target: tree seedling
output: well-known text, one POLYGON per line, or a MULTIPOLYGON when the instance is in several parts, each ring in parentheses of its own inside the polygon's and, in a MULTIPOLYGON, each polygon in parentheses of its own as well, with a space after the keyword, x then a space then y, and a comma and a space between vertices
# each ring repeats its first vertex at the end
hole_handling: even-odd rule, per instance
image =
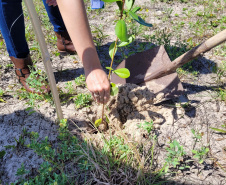
MULTIPOLYGON (((106 68, 109 70, 108 80, 110 81, 111 74, 113 73, 120 77, 121 78, 127 78, 130 76, 130 72, 127 68, 123 68, 114 70, 112 67, 114 59, 114 57, 116 53, 118 48, 121 47, 126 46, 133 42, 135 38, 135 35, 129 35, 127 31, 127 25, 125 20, 127 17, 131 17, 134 20, 140 24, 145 26, 152 27, 152 24, 146 23, 141 17, 136 14, 136 12, 140 10, 140 7, 137 7, 133 8, 133 6, 135 2, 135 0, 103 0, 103 2, 110 2, 108 3, 116 2, 118 6, 120 13, 119 20, 116 21, 115 32, 116 36, 117 36, 115 41, 110 45, 109 50, 109 54, 111 58, 111 63, 109 67, 106 68)), ((116 85, 117 84, 111 83, 111 95, 113 96, 117 94, 118 93, 118 89, 116 85)), ((104 111, 104 105, 103 103, 102 113, 102 117, 101 119, 103 123, 104 111)), ((106 128, 107 128, 107 124, 108 123, 104 122, 106 128)))

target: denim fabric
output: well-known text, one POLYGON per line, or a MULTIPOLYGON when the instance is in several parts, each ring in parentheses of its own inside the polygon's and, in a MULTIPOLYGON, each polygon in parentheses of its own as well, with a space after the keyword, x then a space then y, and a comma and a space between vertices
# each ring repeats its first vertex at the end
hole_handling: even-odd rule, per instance
MULTIPOLYGON (((16 58, 25 58, 29 54, 29 50, 28 45, 26 41, 25 34, 25 29, 23 12, 21 4, 22 0, 0 0, 0 29, 6 44, 7 50, 9 54, 9 56, 12 56, 16 58)), ((58 32, 65 31, 66 29, 60 14, 58 7, 48 6, 45 1, 47 0, 43 0, 46 10, 50 19, 50 21, 53 25, 54 27, 54 31, 58 32)))
POLYGON ((59 6, 52 7, 54 6, 48 6, 48 4, 46 4, 46 0, 43 0, 43 3, 47 12, 48 16, 50 20, 50 21, 54 27, 54 31, 57 32, 62 32, 66 30, 66 27, 65 26, 59 10, 58 7, 59 6))

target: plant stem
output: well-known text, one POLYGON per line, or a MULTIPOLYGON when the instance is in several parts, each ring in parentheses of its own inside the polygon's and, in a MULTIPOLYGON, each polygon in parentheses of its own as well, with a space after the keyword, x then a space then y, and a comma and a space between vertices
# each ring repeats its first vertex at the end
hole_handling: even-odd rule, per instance
POLYGON ((124 7, 125 3, 125 0, 123 0, 122 8, 120 18, 121 20, 123 16, 124 7))
POLYGON ((113 54, 112 58, 109 72, 108 79, 110 82, 111 69, 113 64, 115 53, 118 40, 118 37, 117 37, 115 42, 114 51, 113 49, 113 54))
MULTIPOLYGON (((109 83, 110 81, 111 70, 112 71, 111 69, 113 64, 114 58, 116 51, 117 44, 118 40, 118 38, 117 36, 115 43, 113 53, 110 67, 108 77, 109 83)), ((103 102, 102 107, 102 112, 101 125, 103 123, 104 115, 104 110, 105 106, 103 102)), ((124 8, 125 0, 123 0, 123 3, 121 12, 120 19, 122 19, 123 15, 124 8)), ((108 124, 104 122, 106 129, 108 125, 106 125, 108 124)))
POLYGON ((104 122, 103 122, 104 116, 104 110, 105 106, 103 102, 102 107, 102 113, 101 124, 104 123, 104 124, 107 130, 107 124, 104 122))
MULTIPOLYGON (((113 49, 113 54, 110 67, 108 78, 109 82, 110 82, 111 69, 113 64, 115 54, 118 40, 118 37, 117 37, 115 42, 114 51, 113 49)), ((105 106, 103 102, 102 107, 102 112, 101 125, 103 123, 104 115, 104 110, 105 106)), ((107 123, 104 122, 106 129, 107 127, 107 123)))

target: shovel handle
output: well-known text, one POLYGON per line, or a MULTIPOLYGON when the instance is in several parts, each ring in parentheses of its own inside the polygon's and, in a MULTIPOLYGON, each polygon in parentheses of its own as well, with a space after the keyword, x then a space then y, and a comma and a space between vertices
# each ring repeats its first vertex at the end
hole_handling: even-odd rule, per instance
POLYGON ((153 73, 145 77, 144 82, 149 81, 154 79, 159 78, 172 73, 176 71, 176 69, 187 63, 198 56, 199 55, 206 52, 215 47, 226 41, 226 29, 224 30, 212 37, 207 40, 199 45, 190 50, 177 58, 172 62, 168 65, 164 67, 164 68, 153 73))
POLYGON ((195 58, 199 55, 206 52, 219 45, 225 41, 226 41, 226 29, 223 31, 222 31, 216 35, 210 38, 201 44, 192 49, 174 60, 172 63, 174 67, 174 70, 179 67, 186 63, 187 63, 191 60, 195 58))

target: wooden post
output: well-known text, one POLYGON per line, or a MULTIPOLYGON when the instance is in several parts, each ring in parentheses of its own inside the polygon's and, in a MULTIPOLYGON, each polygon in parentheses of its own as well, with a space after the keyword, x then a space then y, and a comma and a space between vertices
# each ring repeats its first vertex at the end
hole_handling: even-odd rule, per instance
POLYGON ((48 78, 50 85, 50 87, 53 97, 56 108, 57 115, 59 120, 63 119, 63 115, 60 103, 59 95, 57 90, 55 78, 53 72, 52 65, 51 67, 50 55, 48 51, 44 36, 44 35, 41 29, 41 24, 36 11, 32 0, 24 0, 26 6, 28 11, 29 16, 31 20, 35 34, 37 38, 39 45, 41 49, 43 60, 45 68, 48 78))

